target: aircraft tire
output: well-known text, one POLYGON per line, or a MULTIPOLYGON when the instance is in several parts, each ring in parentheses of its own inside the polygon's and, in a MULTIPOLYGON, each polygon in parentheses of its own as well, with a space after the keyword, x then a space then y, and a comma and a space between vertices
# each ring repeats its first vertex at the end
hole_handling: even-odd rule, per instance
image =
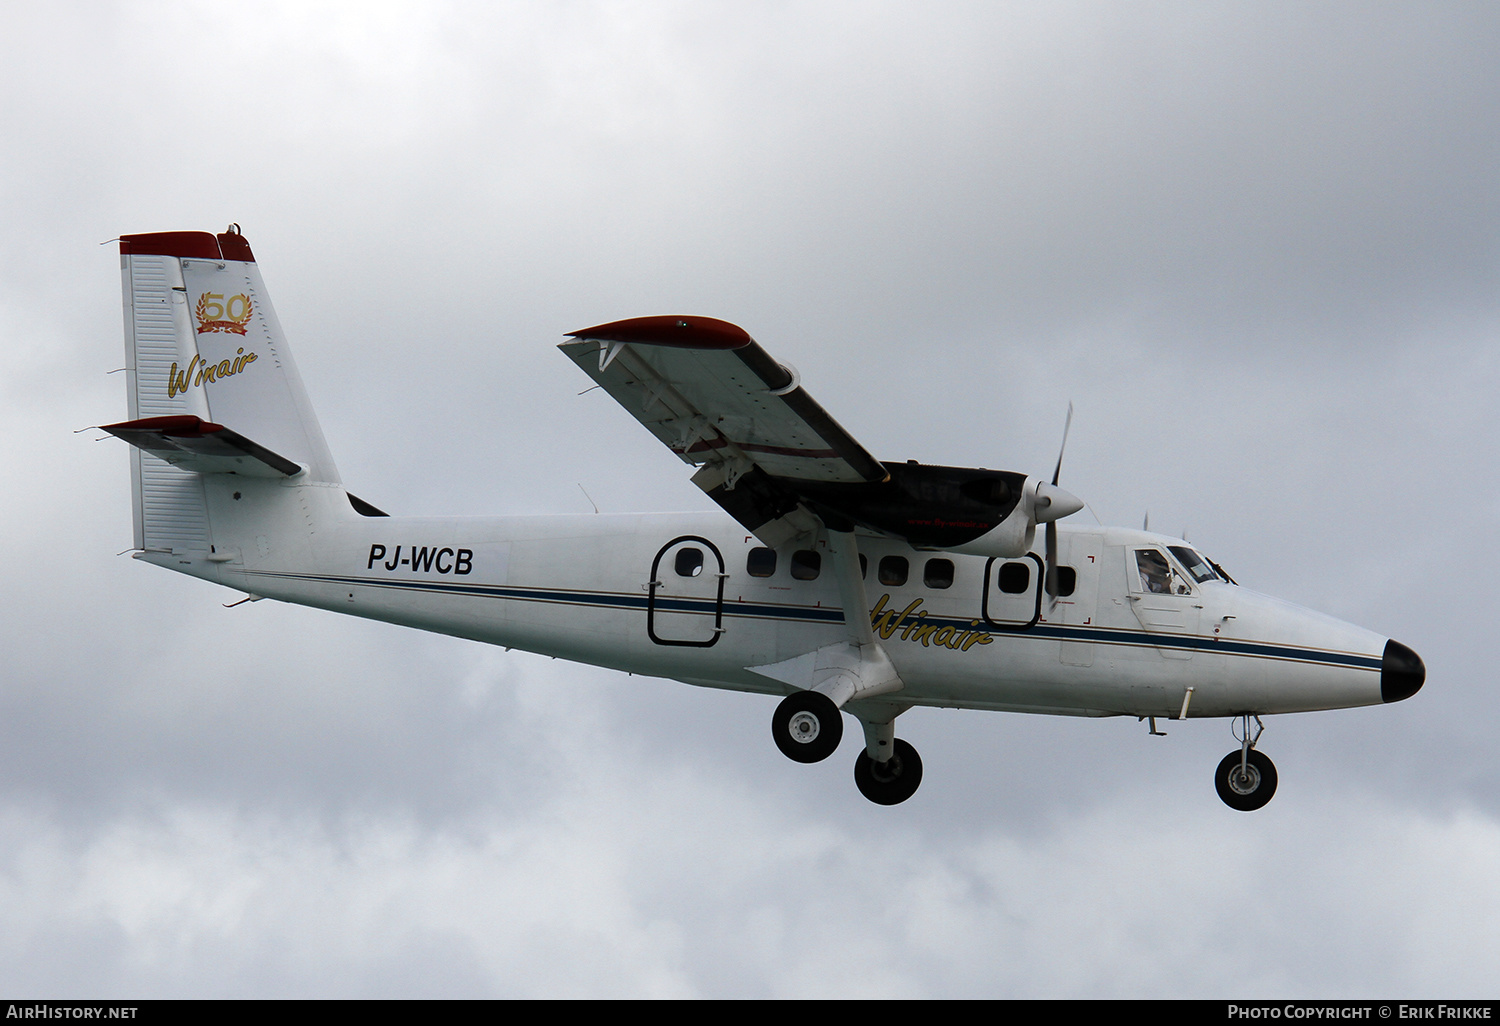
POLYGON ((1215 782, 1218 795, 1225 804, 1238 811, 1249 812, 1260 809, 1269 802, 1275 793, 1278 781, 1276 769, 1269 758, 1253 748, 1248 754, 1248 779, 1242 779, 1240 773, 1242 754, 1239 750, 1230 753, 1219 764, 1215 774, 1215 782))
POLYGON ((778 705, 772 720, 772 730, 774 741, 781 752, 793 761, 810 764, 826 759, 836 750, 841 740, 843 731, 842 714, 833 701, 821 693, 813 691, 798 691, 789 696, 778 705))
POLYGON ((911 797, 917 790, 922 778, 922 762, 915 748, 903 739, 895 739, 893 757, 885 763, 877 763, 863 750, 859 753, 854 770, 855 782, 861 794, 873 803, 889 806, 899 804, 911 797))

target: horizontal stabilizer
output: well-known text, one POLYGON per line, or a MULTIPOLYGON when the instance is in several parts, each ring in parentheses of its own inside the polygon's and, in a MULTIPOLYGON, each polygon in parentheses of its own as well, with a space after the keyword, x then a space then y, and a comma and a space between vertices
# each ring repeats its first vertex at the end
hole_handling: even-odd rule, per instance
POLYGON ((102 426, 104 430, 181 469, 204 474, 230 473, 254 477, 292 477, 304 471, 303 466, 272 451, 222 425, 206 421, 194 415, 152 417, 102 426))

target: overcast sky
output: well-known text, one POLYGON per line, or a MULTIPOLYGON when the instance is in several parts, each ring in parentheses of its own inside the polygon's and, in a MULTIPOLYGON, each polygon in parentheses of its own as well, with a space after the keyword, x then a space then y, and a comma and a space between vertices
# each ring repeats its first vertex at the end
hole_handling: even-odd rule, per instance
POLYGON ((1500 365, 1500 12, 1490 3, 355 3, 59 2, 7 10, 0 75, 0 530, 0 993, 55 996, 1494 996, 1500 957, 1500 754, 1494 741, 1500 365), (1252 816, 1222 806, 1210 774, 1233 743, 1225 720, 1171 724, 1161 739, 1136 722, 913 710, 899 722, 927 767, 922 791, 899 808, 870 806, 851 786, 856 731, 827 763, 798 767, 770 743, 771 698, 698 690, 269 602, 225 610, 237 594, 132 561, 126 448, 85 428, 125 417, 116 235, 165 230, 218 230, 244 226, 348 487, 391 513, 555 513, 608 512, 711 508, 674 459, 554 350, 566 331, 625 316, 694 312, 742 324, 878 457, 1049 472, 1069 400, 1077 407, 1062 480, 1106 522, 1182 532, 1244 583, 1395 637, 1426 659, 1428 686, 1396 706, 1270 719, 1261 745, 1281 771, 1276 800, 1252 816))

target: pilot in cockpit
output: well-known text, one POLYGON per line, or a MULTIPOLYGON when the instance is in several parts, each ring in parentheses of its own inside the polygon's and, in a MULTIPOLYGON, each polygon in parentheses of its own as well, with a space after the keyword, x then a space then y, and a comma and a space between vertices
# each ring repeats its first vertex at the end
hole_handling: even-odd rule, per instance
POLYGON ((1138 549, 1136 555, 1142 590, 1154 594, 1174 594, 1174 574, 1170 564, 1164 555, 1155 549, 1138 549))

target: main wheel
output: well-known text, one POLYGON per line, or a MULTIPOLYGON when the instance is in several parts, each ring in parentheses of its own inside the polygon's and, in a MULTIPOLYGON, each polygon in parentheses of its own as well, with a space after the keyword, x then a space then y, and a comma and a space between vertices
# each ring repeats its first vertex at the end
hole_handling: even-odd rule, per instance
POLYGON ((841 741, 843 729, 842 716, 837 706, 824 694, 812 691, 799 691, 789 696, 779 704, 773 716, 772 725, 773 738, 780 751, 790 759, 803 763, 818 762, 833 754, 841 741))
POLYGON ((923 770, 921 759, 914 747, 902 739, 895 739, 893 757, 884 763, 877 763, 862 749, 857 759, 854 771, 855 782, 861 794, 874 803, 887 806, 899 804, 912 796, 920 784, 923 770))
POLYGON ((1278 782, 1276 769, 1269 758, 1253 748, 1248 754, 1244 773, 1241 772, 1242 755, 1240 751, 1231 752, 1218 765, 1215 775, 1215 783, 1219 797, 1233 810, 1248 812, 1258 810, 1267 804, 1274 795, 1278 782))

